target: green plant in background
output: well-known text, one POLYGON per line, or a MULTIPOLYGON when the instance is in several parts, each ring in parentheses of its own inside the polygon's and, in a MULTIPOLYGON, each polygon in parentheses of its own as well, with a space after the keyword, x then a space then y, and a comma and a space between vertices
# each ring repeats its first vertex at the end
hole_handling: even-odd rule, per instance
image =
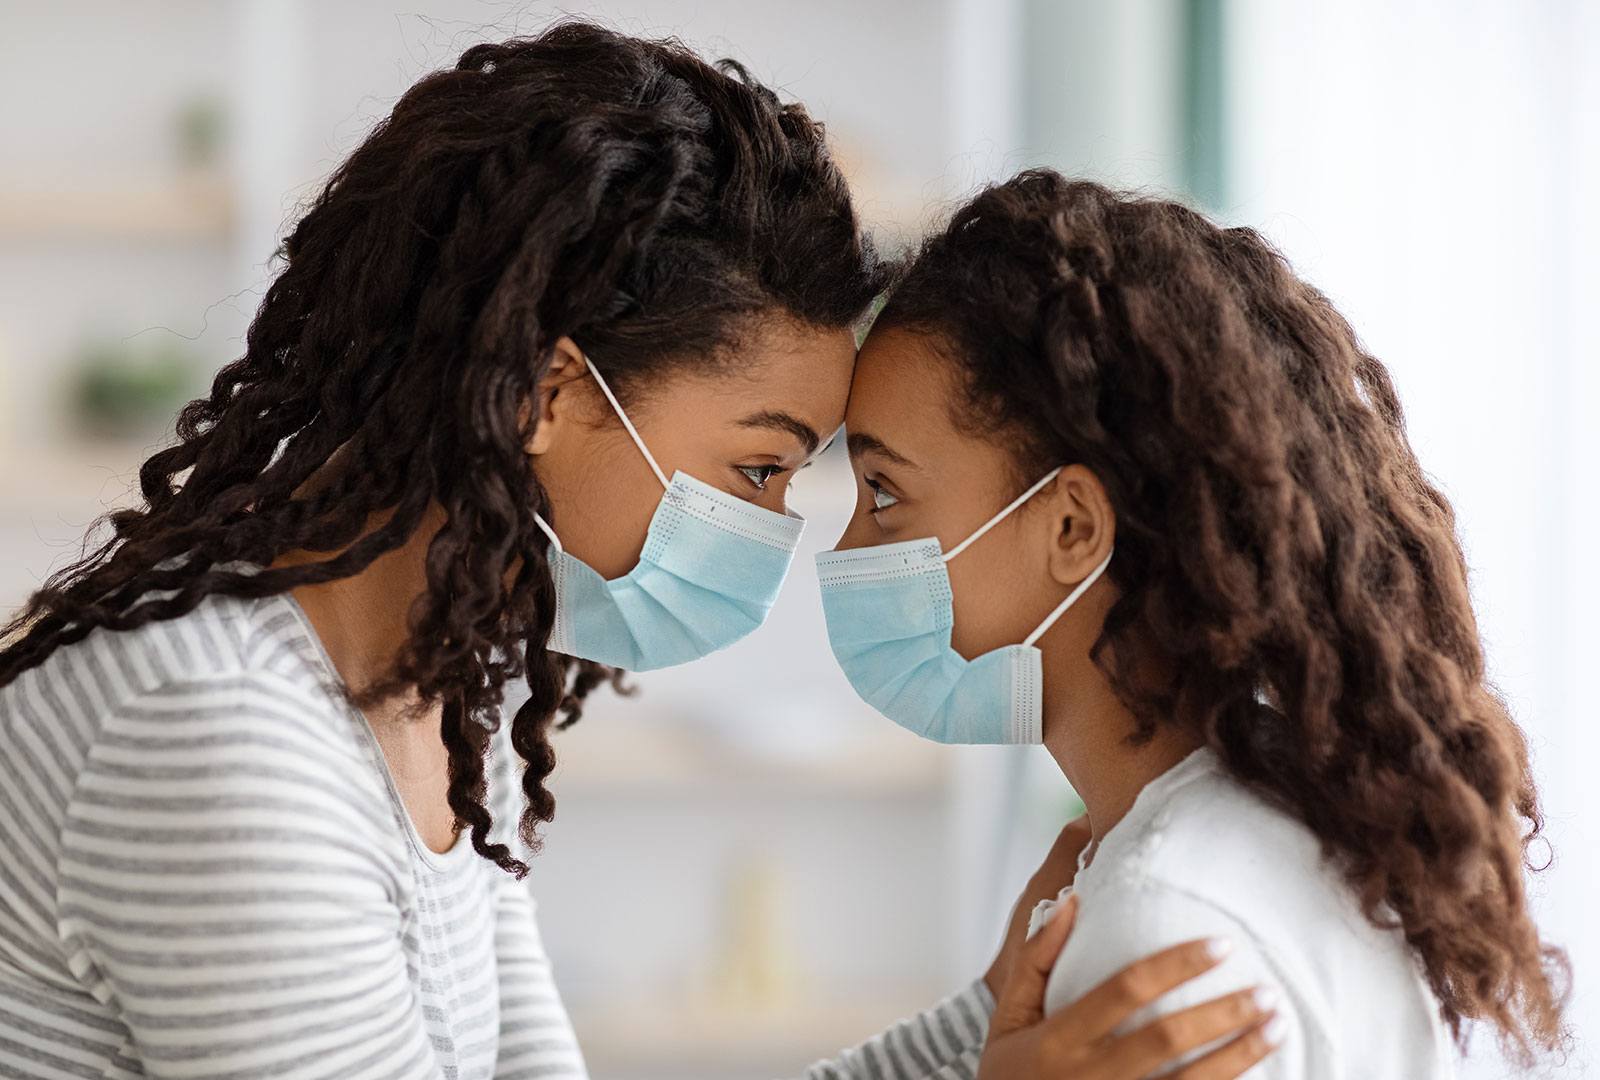
POLYGON ((78 427, 89 435, 110 438, 152 437, 166 430, 177 411, 197 390, 198 366, 187 352, 171 344, 137 347, 125 342, 99 342, 84 348, 70 383, 70 407, 78 427))
POLYGON ((208 168, 218 164, 227 129, 227 117, 223 103, 216 94, 198 94, 181 105, 174 119, 174 131, 178 156, 181 164, 195 168, 208 168))

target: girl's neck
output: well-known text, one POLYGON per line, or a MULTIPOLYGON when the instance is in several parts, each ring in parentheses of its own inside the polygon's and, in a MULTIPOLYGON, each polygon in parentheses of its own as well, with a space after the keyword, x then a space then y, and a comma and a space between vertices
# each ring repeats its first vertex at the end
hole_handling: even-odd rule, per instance
POLYGON ((1119 698, 1105 675, 1088 656, 1090 642, 1061 641, 1044 653, 1043 719, 1044 743, 1086 807, 1092 836, 1096 843, 1127 814, 1142 789, 1204 744, 1204 739, 1188 726, 1160 723, 1150 738, 1136 744, 1131 737, 1137 729, 1136 717, 1119 698))

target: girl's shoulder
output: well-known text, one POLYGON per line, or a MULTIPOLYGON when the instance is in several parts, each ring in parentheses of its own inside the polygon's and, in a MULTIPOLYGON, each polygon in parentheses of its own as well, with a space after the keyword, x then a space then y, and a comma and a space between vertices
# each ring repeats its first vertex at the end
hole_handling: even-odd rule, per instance
POLYGON ((1079 921, 1052 978, 1052 1006, 1069 1001, 1090 984, 1157 948, 1203 937, 1225 937, 1235 951, 1218 969, 1184 988, 1190 1004, 1213 994, 1254 985, 1270 985, 1286 999, 1293 1027, 1291 1043, 1280 1056, 1317 1064, 1306 1076, 1344 1075, 1324 1067, 1329 1060, 1346 1060, 1355 1075, 1446 1075, 1433 1068, 1413 1072, 1412 1062, 1449 1059, 1436 1023, 1437 1006, 1420 977, 1408 946, 1397 931, 1379 928, 1364 916, 1355 892, 1306 826, 1232 777, 1207 750, 1149 786, 1125 819, 1109 832, 1074 886, 1080 897, 1079 921), (1387 1031, 1380 1045, 1358 1046, 1362 1028, 1387 1031), (1376 1072, 1354 1066, 1371 1061, 1376 1072))

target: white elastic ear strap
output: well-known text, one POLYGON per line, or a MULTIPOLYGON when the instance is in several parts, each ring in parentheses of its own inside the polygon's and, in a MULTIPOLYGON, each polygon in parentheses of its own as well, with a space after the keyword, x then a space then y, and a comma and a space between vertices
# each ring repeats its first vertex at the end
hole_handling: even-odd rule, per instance
POLYGON ((611 389, 594 364, 581 352, 589 371, 594 377, 603 393, 621 421, 626 430, 644 457, 664 489, 669 487, 669 481, 639 435, 636 429, 620 405, 611 389))
POLYGON ((990 519, 967 538, 941 557, 944 562, 948 562, 965 550, 1048 484, 1062 471, 1062 466, 1057 466, 990 519))
POLYGON ((536 512, 534 516, 536 523, 546 535, 554 549, 559 552, 564 550, 559 538, 546 520, 536 512))
POLYGON ((1040 637, 1098 580, 1108 567, 1112 557, 1109 553, 1106 558, 1080 583, 1069 594, 1021 644, 1032 647, 1040 637))

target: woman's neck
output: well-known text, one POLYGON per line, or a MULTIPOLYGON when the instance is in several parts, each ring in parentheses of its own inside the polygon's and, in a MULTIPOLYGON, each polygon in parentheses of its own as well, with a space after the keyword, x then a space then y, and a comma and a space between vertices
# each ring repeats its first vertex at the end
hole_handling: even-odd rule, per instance
POLYGON ((1131 737, 1137 729, 1137 718, 1118 697, 1105 674, 1088 656, 1093 640, 1074 641, 1071 636, 1084 634, 1084 623, 1098 631, 1101 617, 1057 627, 1064 632, 1044 650, 1043 722, 1044 743, 1084 804, 1095 843, 1127 814, 1142 789, 1205 743, 1202 737, 1184 725, 1159 724, 1150 739, 1135 744, 1131 737))
MULTIPOLYGON (((399 652, 409 635, 409 612, 414 601, 426 590, 425 553, 435 528, 422 527, 399 547, 380 556, 355 575, 329 582, 295 587, 291 593, 305 612, 342 681, 357 694, 390 675, 399 652)), ((291 551, 274 560, 274 568, 325 561, 333 552, 291 551)), ((375 722, 406 711, 405 701, 392 701, 364 710, 375 722)), ((382 526, 386 514, 369 520, 367 532, 382 526)))

